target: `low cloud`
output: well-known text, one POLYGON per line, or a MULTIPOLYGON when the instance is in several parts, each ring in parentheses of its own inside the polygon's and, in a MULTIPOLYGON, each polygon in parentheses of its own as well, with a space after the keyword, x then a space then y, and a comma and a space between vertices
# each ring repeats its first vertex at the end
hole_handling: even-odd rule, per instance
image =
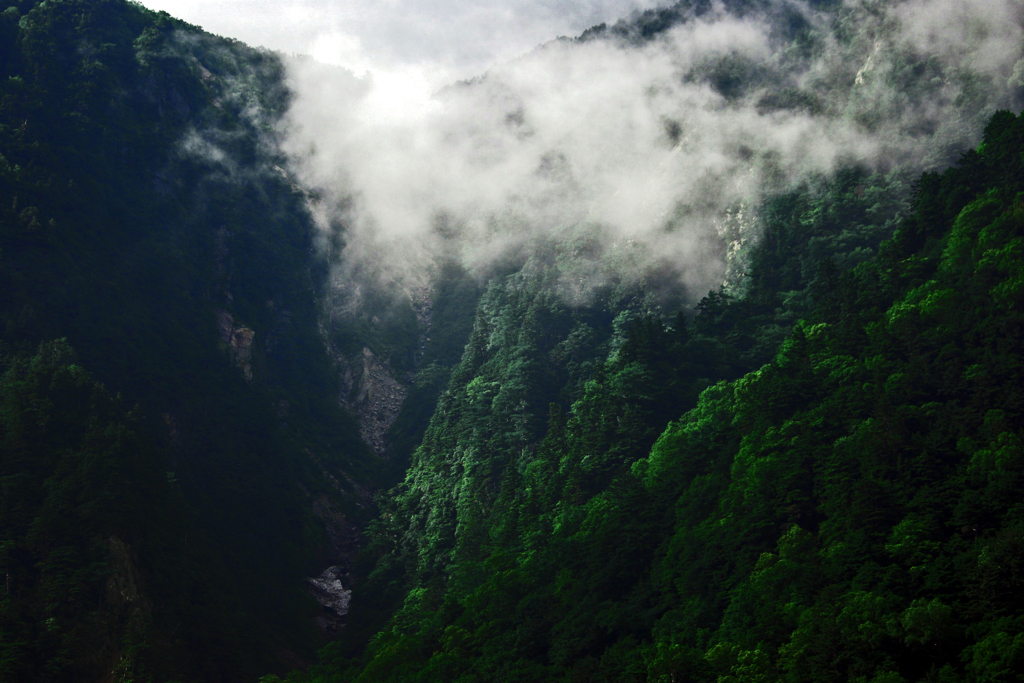
POLYGON ((404 66, 361 73, 298 58, 289 65, 289 85, 296 94, 285 126, 284 146, 298 180, 313 191, 314 209, 326 231, 344 229, 345 248, 338 259, 339 278, 372 277, 410 288, 424 286, 437 259, 454 258, 479 271, 537 241, 597 240, 601 266, 579 269, 578 292, 610 276, 628 279, 670 271, 688 291, 698 294, 723 283, 729 240, 756 238, 756 222, 749 210, 765 195, 852 162, 879 169, 903 164, 922 169, 945 164, 978 138, 982 124, 996 107, 1020 107, 1019 73, 1024 36, 1020 2, 995 0, 979 7, 960 0, 912 0, 904 3, 848 2, 827 14, 793 2, 774 3, 768 12, 738 18, 716 6, 642 43, 625 31, 608 30, 587 41, 556 40, 469 81, 434 90, 438 67, 404 66))

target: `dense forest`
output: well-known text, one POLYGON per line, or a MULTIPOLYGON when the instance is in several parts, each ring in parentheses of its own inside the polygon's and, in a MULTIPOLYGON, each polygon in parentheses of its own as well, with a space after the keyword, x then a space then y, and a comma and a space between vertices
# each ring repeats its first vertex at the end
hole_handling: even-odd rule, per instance
MULTIPOLYGON (((927 153, 876 165, 850 162, 770 188, 751 206, 732 206, 724 217, 724 281, 697 293, 658 270, 639 280, 609 270, 579 298, 565 288, 621 256, 587 227, 530 242, 514 254, 475 270, 450 253, 432 266, 427 293, 377 281, 359 282, 359 306, 352 306, 345 221, 317 221, 318 190, 302 187, 281 139, 292 98, 284 57, 225 39, 125 0, 18 0, 0 12, 0 601, 0 681, 718 681, 1010 683, 1024 679, 1024 362, 1024 118, 992 106, 981 76, 905 55, 886 75, 916 109, 952 79, 965 83, 954 132, 979 144, 964 152, 954 138, 911 131, 927 153), (351 592, 351 612, 323 602, 309 580, 329 568, 351 592)), ((828 101, 777 84, 815 49, 815 34, 789 4, 736 1, 724 5, 741 18, 765 13, 784 54, 774 75, 731 57, 703 62, 691 75, 733 105, 755 97, 759 111, 804 110, 884 130, 831 82, 828 101)), ((686 1, 586 32, 566 47, 604 40, 634 46, 720 8, 686 1)), ((819 2, 840 38, 854 45, 857 16, 838 3, 819 2)))
MULTIPOLYGON (((568 310, 550 290, 549 269, 533 266, 491 284, 480 301, 473 332, 404 482, 382 499, 382 516, 372 524, 372 587, 395 593, 400 606, 361 656, 350 657, 338 643, 323 651, 323 664, 288 680, 885 681, 1015 681, 1024 669, 1020 566, 1024 535, 1017 491, 1024 472, 1022 352, 1024 119, 1001 111, 991 119, 981 145, 949 170, 917 178, 908 213, 872 258, 842 272, 828 255, 819 260, 800 308, 788 309, 776 283, 800 261, 801 249, 758 251, 748 295, 733 298, 711 291, 690 320, 681 314, 668 321, 645 312, 642 296, 625 303, 609 293, 605 306, 625 313, 568 310), (799 314, 776 353, 766 336, 791 314, 799 314)), ((766 242, 806 243, 826 228, 828 211, 857 212, 856 194, 871 178, 852 176, 773 200, 766 242)))
POLYGON ((327 267, 313 246, 317 236, 301 193, 275 167, 285 163, 268 136, 288 101, 279 57, 219 38, 127 1, 19 2, 0 11, 0 494, 0 561, 4 578, 0 615, 0 679, 7 681, 160 680, 246 680, 299 665, 327 641, 311 620, 322 608, 303 590, 302 577, 314 576, 333 560, 327 520, 365 515, 372 454, 337 401, 339 380, 318 328, 327 267))

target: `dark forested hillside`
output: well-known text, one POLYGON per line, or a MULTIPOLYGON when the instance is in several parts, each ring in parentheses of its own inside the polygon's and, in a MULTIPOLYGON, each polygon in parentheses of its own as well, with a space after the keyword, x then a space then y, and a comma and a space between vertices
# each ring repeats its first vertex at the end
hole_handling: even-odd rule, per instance
POLYGON ((294 667, 325 641, 312 622, 320 609, 301 584, 334 560, 327 530, 314 513, 334 523, 361 512, 359 482, 367 485, 369 452, 337 401, 339 382, 318 327, 326 272, 302 193, 285 177, 273 127, 289 101, 278 56, 206 34, 167 16, 121 0, 5 3, 0 10, 0 363, 3 413, 0 417, 0 570, 4 577, 0 615, 0 679, 5 681, 164 680, 251 680, 264 672, 294 667))
MULTIPOLYGON (((571 311, 551 290, 554 270, 536 265, 492 284, 480 301, 473 333, 404 482, 386 497, 373 533, 376 566, 370 583, 397 593, 400 607, 360 656, 349 658, 339 645, 323 651, 324 663, 293 680, 494 681, 1014 681, 1024 669, 1019 570, 1023 545, 1018 490, 1022 469, 1021 341, 1024 119, 1002 111, 991 118, 982 145, 944 173, 927 173, 914 183, 912 206, 874 257, 840 268, 846 250, 826 247, 813 234, 836 236, 865 216, 857 206, 871 180, 855 174, 768 201, 768 234, 754 253, 749 292, 734 298, 713 291, 698 305, 695 318, 661 319, 639 293, 609 290, 593 308, 571 311), (780 327, 787 330, 780 349, 772 352, 780 327), (841 228, 823 230, 821 215, 841 228)), ((891 230, 860 225, 864 240, 891 230)))

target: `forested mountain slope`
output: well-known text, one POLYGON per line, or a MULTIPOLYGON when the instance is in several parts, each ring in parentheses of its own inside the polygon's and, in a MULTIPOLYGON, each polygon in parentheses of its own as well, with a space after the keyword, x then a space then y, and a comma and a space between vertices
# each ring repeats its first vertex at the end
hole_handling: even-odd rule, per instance
POLYGON ((303 590, 303 581, 337 560, 322 519, 344 526, 346 516, 361 515, 373 457, 338 404, 338 376, 319 329, 327 270, 304 196, 284 175, 284 158, 275 151, 275 122, 289 103, 279 56, 203 33, 194 27, 122 0, 5 3, 0 9, 0 477, 0 571, 4 577, 0 615, 0 678, 5 681, 164 680, 243 680, 299 664, 325 641, 312 622, 321 609, 303 590))
MULTIPOLYGON (((290 680, 869 681, 1010 681, 1020 667, 1021 613, 1015 598, 1020 528, 1011 491, 1017 476, 1019 367, 1021 120, 991 104, 1020 101, 1019 62, 998 73, 981 74, 970 60, 948 64, 903 40, 890 12, 921 3, 816 3, 813 18, 782 3, 681 3, 538 48, 522 73, 542 72, 546 53, 559 71, 581 45, 600 40, 631 50, 682 24, 729 16, 765 22, 774 53, 763 61, 726 51, 683 62, 682 81, 702 91, 692 108, 715 113, 704 125, 753 111, 765 127, 802 117, 883 150, 869 162, 839 161, 832 170, 763 176, 756 202, 707 200, 717 214, 724 283, 699 300, 679 285, 686 263, 636 275, 615 265, 644 253, 644 237, 609 241, 593 211, 532 241, 489 271, 462 360, 440 375, 447 383, 403 482, 381 496, 359 572, 365 577, 346 638, 322 651, 322 664, 290 680), (941 174, 920 169, 947 167, 987 120, 983 144, 941 174)), ((470 81, 438 95, 481 108, 493 101, 518 139, 531 140, 530 82, 513 68, 470 81)), ((713 133, 702 139, 752 175, 775 167, 779 150, 715 144, 713 133)), ((704 197, 684 194, 658 228, 666 234, 698 222, 704 197)), ((571 197, 578 165, 543 150, 542 178, 564 178, 571 197)), ((673 151, 685 148, 686 107, 679 118, 662 121, 673 151)))
MULTIPOLYGON (((1024 606, 1020 604, 1021 506, 1016 494, 1024 468, 1021 361, 1024 119, 999 111, 986 128, 983 143, 952 168, 917 180, 909 213, 875 257, 841 273, 827 257, 807 289, 807 306, 775 356, 762 365, 742 336, 758 298, 705 297, 692 324, 681 315, 668 324, 609 293, 602 301, 633 316, 568 310, 544 282, 549 269, 530 267, 493 284, 481 300, 472 337, 405 480, 388 498, 374 532, 378 556, 374 581, 407 588, 398 611, 357 659, 345 659, 339 646, 324 651, 324 663, 293 680, 880 681, 1014 681, 1024 666, 1024 606), (705 385, 693 408, 676 418, 672 408, 689 404, 705 385)), ((751 292, 762 292, 794 256, 760 249, 751 292)), ((791 230, 814 212, 791 212, 791 230)))
MULTIPOLYGON (((435 93, 454 116, 429 131, 456 157, 446 167, 427 154, 428 185, 413 172, 381 184, 383 200, 428 226, 395 251, 369 193, 337 181, 353 158, 303 158, 308 141, 382 153, 372 164, 395 165, 394 147, 354 144, 358 118, 343 132, 302 127, 303 65, 214 35, 124 0, 8 0, 0 12, 0 681, 232 681, 284 674, 292 681, 1015 681, 1024 667, 1024 608, 1019 597, 1024 528, 1015 494, 1024 475, 1021 357, 1024 120, 1004 110, 1024 99, 1024 61, 990 21, 934 48, 936 20, 923 2, 684 1, 542 46, 513 65, 435 93), (557 107, 580 81, 554 79, 557 98, 530 98, 551 64, 556 72, 629 76, 579 111, 642 110, 655 118, 610 118, 574 139, 557 107), (354 593, 347 625, 315 602, 305 580, 329 566, 354 593), (605 190, 633 172, 666 196, 605 190), (442 204, 454 196, 494 212, 466 219, 442 204), (649 231, 613 225, 618 201, 632 222, 655 216, 649 231), (635 90, 636 57, 657 74, 653 87, 635 90), (489 168, 484 148, 522 163, 489 168), (905 35, 907 17, 922 21, 920 34, 905 35)), ((331 70, 354 100, 372 84, 338 67, 312 68, 317 92, 331 70)))

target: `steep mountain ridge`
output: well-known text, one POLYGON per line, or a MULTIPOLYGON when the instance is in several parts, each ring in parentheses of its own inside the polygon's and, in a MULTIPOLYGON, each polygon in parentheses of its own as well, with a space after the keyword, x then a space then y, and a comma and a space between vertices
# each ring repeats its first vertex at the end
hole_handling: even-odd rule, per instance
POLYGON ((327 270, 304 195, 282 170, 287 161, 276 151, 275 124, 289 103, 280 59, 121 0, 13 3, 2 10, 3 70, 0 77, 0 334, 5 393, 2 536, 6 582, 2 620, 5 680, 241 680, 306 661, 324 640, 313 623, 321 608, 302 586, 350 551, 350 525, 368 514, 365 489, 372 487, 375 459, 338 403, 337 373, 320 329, 327 270), (47 381, 25 384, 25 362, 56 378, 75 372, 123 398, 123 408, 109 408, 111 425, 127 419, 135 446, 130 496, 113 481, 75 490, 79 467, 122 468, 125 452, 79 439, 71 413, 48 407, 47 381), (27 478, 22 432, 37 421, 97 462, 73 455, 51 461, 27 478), (53 514, 83 518, 81 527, 39 527, 53 514), (75 351, 47 350, 62 337, 75 351), (90 619, 107 624, 88 637, 90 619), (80 491, 71 497, 44 493, 67 489, 80 491))
MULTIPOLYGON (((1019 583, 1021 504, 1012 494, 1022 473, 1021 366, 1024 117, 999 111, 988 124, 982 145, 946 172, 921 176, 908 215, 875 256, 841 273, 826 258, 807 291, 810 302, 777 353, 745 373, 743 327, 780 266, 801 256, 761 254, 753 271, 755 298, 705 297, 692 324, 681 314, 669 326, 639 307, 633 317, 566 308, 549 286, 558 276, 532 267, 491 285, 481 300, 473 333, 404 481, 385 498, 372 540, 377 563, 369 585, 392 591, 400 607, 360 656, 348 659, 337 645, 322 652, 323 664, 288 680, 887 681, 1012 681, 1021 667, 1022 626, 1019 583), (715 382, 718 367, 736 379, 715 382), (717 363, 702 355, 716 346, 717 363)), ((808 219, 815 210, 805 206, 790 217, 808 219)))
MULTIPOLYGON (((918 170, 950 161, 983 126, 994 102, 1019 102, 1020 89, 998 73, 984 86, 966 84, 945 128, 900 114, 944 97, 942 89, 968 72, 930 60, 900 39, 890 14, 900 3, 821 3, 831 21, 815 34, 791 5, 734 3, 741 18, 769 11, 783 49, 774 74, 730 54, 712 55, 687 76, 712 87, 730 108, 753 104, 759 116, 800 109, 853 127, 898 150, 875 168, 853 163, 770 188, 754 206, 729 206, 723 223, 747 221, 759 234, 735 234, 738 277, 674 317, 657 279, 600 279, 583 303, 565 295, 565 282, 586 279, 588 263, 610 258, 599 239, 534 241, 507 272, 489 276, 464 356, 453 369, 404 481, 382 497, 364 564, 368 587, 353 604, 353 640, 323 650, 323 664, 292 680, 739 680, 782 681, 1012 680, 1020 628, 1015 607, 990 619, 976 593, 980 581, 1006 595, 1017 579, 976 574, 970 566, 998 546, 1001 558, 1016 557, 1016 508, 1006 500, 992 506, 989 531, 967 539, 954 500, 981 495, 966 459, 968 444, 999 437, 1008 463, 1015 458, 1003 401, 1016 406, 1016 315, 1000 292, 1018 291, 1016 203, 1020 122, 1004 111, 989 122, 982 147, 941 176, 918 170), (943 244, 979 240, 963 251, 999 270, 981 292, 966 272, 951 277, 943 244), (786 89, 821 49, 843 63, 808 89, 786 89), (931 550, 910 560, 900 545, 906 531, 931 550), (975 318, 955 314, 954 291, 970 292, 975 318), (980 406, 998 393, 990 428, 962 400, 980 406), (889 329, 904 311, 916 322, 913 331, 889 329), (906 99, 872 99, 891 88, 906 99), (972 202, 990 207, 976 221, 972 202)), ((683 3, 580 38, 639 44, 713 10, 709 5, 683 3)), ((494 93, 512 127, 529 135, 531 115, 499 72, 444 91, 473 104, 474 92, 494 93)), ((572 41, 559 41, 537 51, 572 51, 572 41)))

